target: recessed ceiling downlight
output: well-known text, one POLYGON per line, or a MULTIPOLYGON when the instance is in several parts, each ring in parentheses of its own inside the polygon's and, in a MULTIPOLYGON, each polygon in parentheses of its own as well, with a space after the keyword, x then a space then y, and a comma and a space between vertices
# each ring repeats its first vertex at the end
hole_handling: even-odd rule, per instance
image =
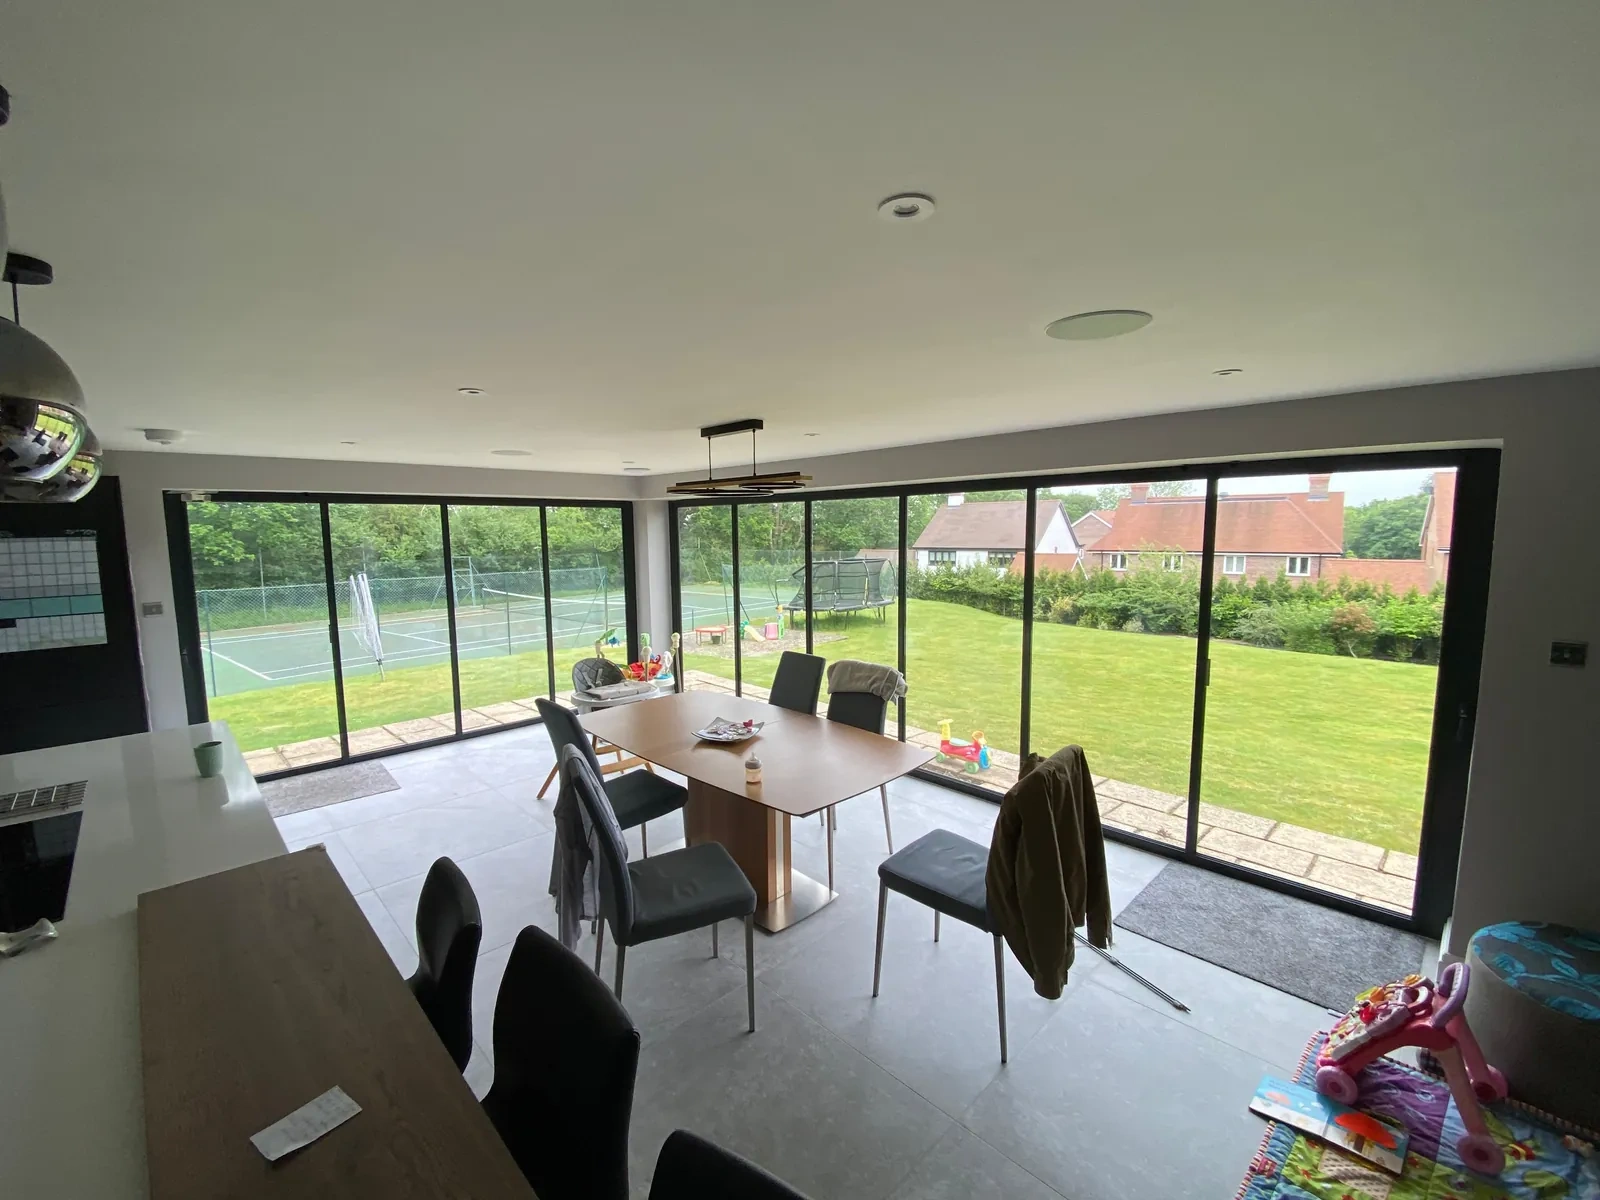
POLYGON ((879 205, 877 210, 880 217, 891 222, 908 222, 925 220, 935 212, 935 204, 932 198, 924 194, 904 193, 885 198, 879 205))
POLYGON ((1045 330, 1048 336, 1062 340, 1099 340, 1123 335, 1142 329, 1154 319, 1150 313, 1137 310, 1122 310, 1113 309, 1074 314, 1051 323, 1045 330))
POLYGON ((458 387, 458 393, 467 396, 480 396, 484 394, 484 389, 473 387, 458 387))
POLYGON ((524 457, 531 456, 532 452, 524 449, 509 448, 491 449, 491 455, 503 457, 524 457))
POLYGON ((623 472, 627 474, 638 475, 648 474, 651 471, 649 467, 633 465, 624 467, 623 472))

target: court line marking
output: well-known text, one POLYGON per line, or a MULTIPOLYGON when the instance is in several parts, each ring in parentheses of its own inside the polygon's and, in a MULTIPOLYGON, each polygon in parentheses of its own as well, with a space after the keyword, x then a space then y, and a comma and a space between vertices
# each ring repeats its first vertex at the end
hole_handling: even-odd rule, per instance
POLYGON ((215 658, 220 658, 234 666, 244 670, 257 677, 266 680, 271 681, 273 677, 259 671, 224 654, 218 653, 212 649, 211 653, 215 658))

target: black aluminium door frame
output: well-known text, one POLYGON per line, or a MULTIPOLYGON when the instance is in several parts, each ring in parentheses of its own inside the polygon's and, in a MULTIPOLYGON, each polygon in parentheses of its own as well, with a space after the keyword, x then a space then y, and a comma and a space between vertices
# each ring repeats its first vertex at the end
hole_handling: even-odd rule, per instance
MULTIPOLYGON (((201 644, 187 509, 188 502, 251 503, 301 503, 319 505, 323 539, 324 583, 329 599, 329 629, 342 754, 336 759, 259 775, 261 781, 299 775, 344 764, 384 758, 424 746, 474 738, 543 723, 539 717, 476 729, 464 729, 459 692, 459 645, 456 631, 453 586, 447 610, 451 631, 452 684, 457 733, 425 742, 353 754, 348 752, 348 731, 337 637, 337 616, 332 569, 332 545, 328 506, 334 504, 397 504, 440 507, 442 546, 450 546, 449 510, 452 506, 600 508, 618 510, 621 519, 625 614, 628 622, 630 662, 637 659, 637 614, 634 509, 632 501, 558 500, 524 497, 463 496, 432 496, 397 493, 382 494, 175 489, 162 495, 170 565, 174 588, 173 610, 178 629, 187 714, 192 724, 209 719, 200 650, 201 644)), ((546 643, 547 676, 553 678, 554 646, 546 643)), ((453 578, 453 565, 446 554, 446 581, 453 578)), ((548 554, 542 554, 543 567, 548 570, 548 554)))
MULTIPOLYGON (((897 497, 901 509, 898 668, 905 673, 905 576, 908 565, 907 498, 914 495, 1022 488, 1032 498, 1038 491, 1094 482, 1100 486, 1188 479, 1205 485, 1207 510, 1200 590, 1204 607, 1197 634, 1186 845, 1178 848, 1131 832, 1107 829, 1108 836, 1150 851, 1384 923, 1437 936, 1451 911, 1483 640, 1500 450, 1491 447, 1288 456, 1117 470, 1075 469, 1065 472, 807 492, 807 504, 834 499, 897 497), (1204 725, 1209 673, 1209 618, 1220 480, 1233 475, 1305 474, 1456 467, 1458 475, 1453 541, 1466 538, 1464 548, 1452 544, 1418 869, 1411 915, 1403 915, 1209 857, 1197 848, 1198 807, 1204 768, 1204 725)), ((682 636, 678 523, 683 509, 733 504, 709 498, 669 501, 674 629, 682 636)), ((995 793, 965 781, 919 769, 919 777, 995 803, 995 793)), ((1029 604, 1023 613, 1025 653, 1019 668, 1031 690, 1031 626, 1038 617, 1029 604)), ((1030 738, 1031 699, 1024 702, 1020 733, 1024 746, 1030 738)), ((1033 573, 1034 547, 1025 553, 1029 579, 1033 573)), ((805 552, 809 565, 812 549, 808 522, 805 552)), ((730 515, 736 548, 737 511, 730 515)), ((901 737, 906 725, 901 701, 901 737)), ((736 554, 732 576, 739 578, 736 554)))

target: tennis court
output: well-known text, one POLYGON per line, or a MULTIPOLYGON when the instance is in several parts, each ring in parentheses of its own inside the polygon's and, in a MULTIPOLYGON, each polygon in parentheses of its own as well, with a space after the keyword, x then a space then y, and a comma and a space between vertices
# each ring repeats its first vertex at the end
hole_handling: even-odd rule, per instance
MULTIPOLYGON (((209 695, 217 696, 277 686, 332 679, 333 667, 326 616, 318 619, 209 630, 202 621, 201 650, 209 695)), ((478 585, 458 602, 456 624, 461 660, 543 651, 548 641, 543 596, 478 585)), ((386 613, 382 598, 372 604, 384 671, 449 663, 450 657, 449 619, 442 596, 433 606, 414 599, 386 613)), ((590 645, 611 630, 625 637, 623 598, 603 588, 584 595, 551 598, 551 625, 556 648, 590 645)), ((340 583, 339 644, 341 667, 347 676, 377 674, 380 660, 370 647, 371 636, 353 616, 340 583)))

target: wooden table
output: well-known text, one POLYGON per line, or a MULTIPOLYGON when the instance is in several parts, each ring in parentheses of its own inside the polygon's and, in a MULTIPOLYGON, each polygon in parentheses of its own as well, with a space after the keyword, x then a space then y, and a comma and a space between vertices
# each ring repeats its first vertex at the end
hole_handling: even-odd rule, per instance
POLYGON ((151 1198, 363 1197, 530 1198, 534 1195, 321 846, 140 895, 137 915, 145 1125, 151 1198), (363 1110, 316 1142, 274 1163, 266 1162, 248 1138, 338 1084, 363 1110))
POLYGON ((723 844, 748 877, 758 894, 757 926, 770 933, 787 928, 833 900, 837 893, 792 867, 791 818, 808 816, 901 776, 933 759, 935 751, 790 710, 717 692, 687 692, 648 703, 586 714, 580 719, 587 730, 639 757, 686 776, 689 795, 683 818, 689 845, 712 840, 723 844), (693 733, 716 717, 767 722, 760 736, 733 746, 702 742, 693 733), (746 785, 743 762, 753 752, 763 761, 763 783, 746 785))

